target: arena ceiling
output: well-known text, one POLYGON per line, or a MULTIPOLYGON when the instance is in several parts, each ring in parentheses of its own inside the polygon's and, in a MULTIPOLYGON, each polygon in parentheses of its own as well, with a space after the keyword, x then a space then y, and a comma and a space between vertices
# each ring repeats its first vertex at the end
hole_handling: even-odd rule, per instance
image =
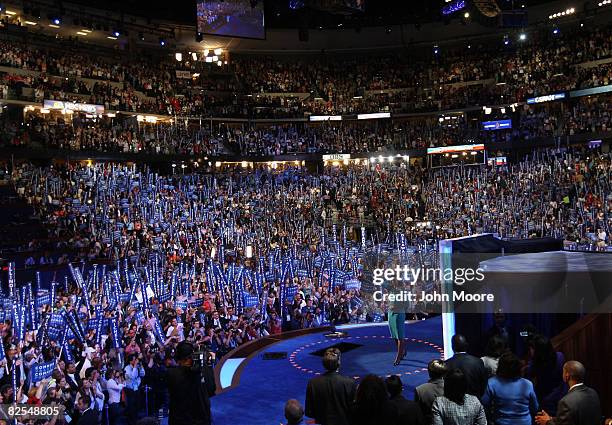
MULTIPOLYGON (((432 22, 442 21, 441 7, 446 4, 445 0, 429 0, 425 1, 405 0, 366 0, 364 12, 356 11, 350 14, 347 10, 330 12, 321 6, 341 0, 303 0, 305 6, 295 10, 290 7, 290 0, 265 0, 266 20, 268 28, 327 28, 341 26, 358 28, 362 27, 404 24, 420 25, 432 22)), ((169 20, 181 24, 195 24, 195 0, 178 1, 158 0, 107 0, 95 2, 95 7, 126 14, 145 17, 157 20, 169 20)), ((496 0, 501 9, 516 9, 544 3, 555 3, 550 0, 496 0)), ((63 3, 74 3, 93 7, 91 0, 72 0, 63 3)))

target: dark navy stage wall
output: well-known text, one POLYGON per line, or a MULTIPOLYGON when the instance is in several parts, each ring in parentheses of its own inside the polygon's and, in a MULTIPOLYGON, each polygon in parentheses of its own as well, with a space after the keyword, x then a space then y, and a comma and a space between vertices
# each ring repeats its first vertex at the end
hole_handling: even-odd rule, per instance
MULTIPOLYGON (((478 267, 478 262, 505 254, 530 253, 563 250, 562 240, 550 238, 539 238, 535 239, 503 241, 490 235, 484 235, 471 238, 463 238, 453 242, 453 267, 478 267), (482 254, 463 256, 459 254, 482 254)), ((531 314, 504 314, 505 320, 503 324, 508 333, 511 348, 520 355, 526 351, 525 338, 519 336, 521 332, 535 328, 539 333, 552 337, 576 321, 578 316, 574 314, 550 314, 535 313, 531 314)), ((478 314, 460 313, 455 316, 455 331, 466 336, 470 344, 473 354, 482 355, 494 324, 493 314, 478 314)))

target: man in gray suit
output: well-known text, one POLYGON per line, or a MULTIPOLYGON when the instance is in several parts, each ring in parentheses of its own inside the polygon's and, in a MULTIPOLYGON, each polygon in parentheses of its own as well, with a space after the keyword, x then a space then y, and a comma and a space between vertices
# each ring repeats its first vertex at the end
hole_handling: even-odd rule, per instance
POLYGON ((447 371, 444 361, 439 359, 433 359, 428 365, 429 381, 416 387, 414 399, 419 406, 424 417, 426 424, 431 424, 433 419, 432 416, 432 406, 435 398, 444 394, 444 377, 447 371))
POLYGON ((306 415, 315 419, 317 424, 324 425, 349 425, 348 413, 354 399, 357 385, 353 379, 343 376, 338 373, 340 366, 340 351, 336 348, 331 348, 325 351, 323 358, 323 365, 326 370, 324 374, 313 378, 308 382, 306 394, 305 409, 306 415))
POLYGON ((569 361, 564 364, 563 371, 563 380, 569 385, 569 392, 558 402, 557 415, 551 418, 544 410, 535 417, 537 425, 598 425, 602 423, 602 414, 600 402, 597 392, 591 388, 584 385, 585 369, 581 363, 576 361, 569 361))

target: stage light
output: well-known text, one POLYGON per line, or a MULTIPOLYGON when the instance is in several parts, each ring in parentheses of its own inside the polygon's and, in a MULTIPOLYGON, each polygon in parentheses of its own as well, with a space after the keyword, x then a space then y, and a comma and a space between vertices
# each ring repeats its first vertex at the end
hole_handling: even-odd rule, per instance
POLYGON ((519 40, 524 41, 525 41, 527 37, 525 33, 521 33, 519 36, 519 40))
MULTIPOLYGON (((111 36, 107 36, 107 39, 116 40, 117 40, 117 37, 111 36)), ((77 33, 78 35, 78 32, 77 33)))
MULTIPOLYGON (((76 33, 77 35, 86 36, 88 35, 88 33, 81 31, 77 31, 76 33)), ((117 39, 114 37, 109 37, 109 38, 113 39, 117 39)))
POLYGON ((434 49, 433 52, 436 56, 439 52, 439 50, 438 45, 434 45, 434 49))
POLYGON ((56 24, 50 23, 48 26, 52 28, 59 29, 60 27, 60 26, 56 24))
POLYGON ((159 42, 161 46, 165 46, 166 45, 166 41, 162 38, 161 39, 160 37, 159 42))
POLYGON ((5 13, 10 16, 13 16, 17 14, 16 12, 8 10, 7 9, 5 13))
POLYGON ((28 21, 24 21, 24 23, 28 25, 35 26, 37 25, 37 23, 32 21, 26 20, 28 21))
POLYGON ((120 32, 118 31, 114 31, 113 34, 114 37, 118 37, 120 36, 120 32))
MULTIPOLYGON (((549 15, 549 20, 551 20, 564 17, 564 16, 568 16, 575 13, 575 8, 572 7, 562 11, 549 15)), ((610 0, 606 0, 604 1, 608 1, 610 0)))
POLYGON ((182 61, 183 57, 182 58, 182 54, 181 52, 177 52, 176 54, 175 52, 175 59, 180 62, 182 61))
POLYGON ((214 49, 214 54, 217 56, 221 55, 223 53, 223 49, 221 48, 218 48, 214 49))
POLYGON ((558 28, 554 28, 553 30, 553 34, 557 35, 558 33, 559 35, 560 30, 558 28))
POLYGON ((197 59, 197 54, 196 52, 192 52, 191 55, 193 60, 196 61, 197 59))
POLYGON ((464 18, 467 19, 469 19, 470 15, 470 14, 469 12, 465 12, 464 14, 464 18))

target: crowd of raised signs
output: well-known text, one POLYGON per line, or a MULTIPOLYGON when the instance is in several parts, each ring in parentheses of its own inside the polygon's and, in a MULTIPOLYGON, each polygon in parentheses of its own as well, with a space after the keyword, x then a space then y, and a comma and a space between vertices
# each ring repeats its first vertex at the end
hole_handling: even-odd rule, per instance
POLYGON ((405 53, 353 57, 340 55, 307 58, 247 56, 233 55, 230 62, 219 67, 196 60, 185 54, 182 62, 139 55, 137 61, 115 52, 108 56, 88 54, 76 45, 54 50, 14 41, 0 43, 0 65, 38 72, 28 76, 3 72, 3 91, 19 96, 22 88, 33 88, 36 100, 48 99, 69 100, 104 105, 106 109, 175 115, 262 118, 304 117, 305 113, 324 114, 350 114, 382 111, 405 112, 436 111, 482 105, 508 104, 555 92, 609 84, 612 68, 606 63, 585 67, 575 65, 608 58, 612 55, 612 34, 609 26, 552 32, 547 29, 530 35, 528 41, 511 43, 501 48, 497 45, 472 45, 415 58, 405 53), (193 79, 177 78, 176 70, 191 72, 193 79), (273 98, 270 93, 284 94, 273 98), (302 92, 306 97, 295 96, 302 92))
POLYGON ((298 168, 235 170, 213 173, 162 176, 147 168, 114 164, 63 165, 41 168, 25 163, 14 167, 11 180, 19 196, 33 207, 48 231, 47 237, 31 242, 27 249, 45 253, 39 258, 29 257, 24 265, 38 267, 34 282, 19 282, 13 264, 9 268, 8 293, 3 294, 3 323, 0 327, 0 395, 3 403, 16 400, 33 404, 62 404, 73 417, 89 406, 113 424, 121 417, 133 424, 139 414, 155 414, 165 405, 163 371, 174 364, 174 346, 187 338, 217 353, 218 358, 246 341, 287 330, 364 320, 380 320, 386 305, 367 303, 361 292, 366 253, 382 249, 404 251, 432 248, 438 239, 491 231, 503 237, 553 236, 601 250, 610 245, 612 163, 610 156, 596 150, 536 151, 521 162, 504 168, 483 166, 433 170, 407 167, 406 163, 328 168, 318 176, 298 168))

